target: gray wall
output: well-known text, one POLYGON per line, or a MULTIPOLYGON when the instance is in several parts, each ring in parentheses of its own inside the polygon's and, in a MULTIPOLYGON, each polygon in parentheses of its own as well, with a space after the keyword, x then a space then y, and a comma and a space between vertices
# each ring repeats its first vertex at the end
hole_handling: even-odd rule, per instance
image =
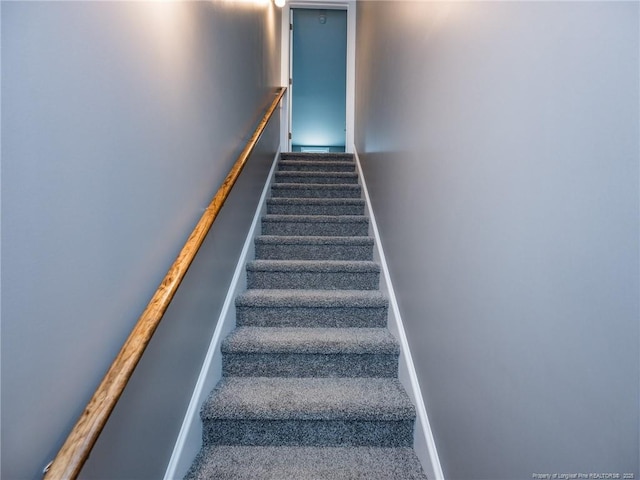
MULTIPOLYGON (((212 1, 204 2, 2 2, 2 479, 41 479, 41 468, 52 458, 250 134, 279 79, 280 63, 280 12, 269 4, 212 1)), ((190 271, 88 463, 82 478, 160 478, 163 474, 265 178, 277 147, 279 128, 276 120, 268 131, 190 271)))
POLYGON ((361 2, 357 12, 356 146, 363 164, 390 269, 445 474, 448 479, 530 479, 534 473, 639 473, 639 205, 639 4, 635 2, 361 2))

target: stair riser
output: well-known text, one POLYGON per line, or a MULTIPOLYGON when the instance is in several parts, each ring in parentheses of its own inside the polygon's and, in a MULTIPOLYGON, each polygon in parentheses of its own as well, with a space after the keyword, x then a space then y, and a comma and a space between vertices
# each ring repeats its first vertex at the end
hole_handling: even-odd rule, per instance
POLYGON ((358 177, 352 173, 346 173, 342 175, 334 175, 328 172, 323 175, 317 175, 311 172, 302 173, 294 172, 275 173, 275 183, 299 183, 303 184, 307 183, 318 184, 358 184, 358 177))
POLYGON ((281 447, 213 446, 208 448, 198 462, 185 476, 185 480, 257 480, 322 480, 427 480, 412 448, 351 447, 281 447))
POLYGON ((342 245, 311 245, 289 244, 256 244, 255 251, 256 259, 281 260, 338 260, 369 261, 373 260, 373 245, 364 246, 342 245))
POLYGON ((355 188, 328 187, 322 188, 295 188, 285 185, 274 184, 271 189, 272 197, 275 198, 361 198, 361 187, 358 185, 354 185, 355 188))
POLYGON ((318 328, 322 327, 341 328, 375 328, 386 327, 388 307, 360 308, 342 308, 282 307, 270 307, 236 306, 236 320, 237 326, 275 327, 303 327, 318 328))
POLYGON ((280 156, 281 160, 292 161, 306 161, 321 162, 325 161, 330 162, 341 161, 354 162, 353 154, 339 154, 331 153, 333 154, 313 153, 287 152, 283 152, 280 156))
POLYGON ((390 447, 411 447, 413 440, 413 420, 388 421, 330 420, 205 420, 203 434, 205 444, 214 445, 277 446, 367 446, 390 447))
POLYGON ((224 353, 223 358, 223 376, 270 377, 397 377, 398 356, 390 354, 300 354, 278 353, 224 353))
POLYGON ((287 204, 267 203, 267 214, 292 215, 364 215, 364 204, 359 205, 339 204, 332 205, 312 204, 287 204))
POLYGON ((278 171, 282 172, 285 171, 312 171, 335 172, 355 172, 355 164, 352 162, 343 162, 339 163, 331 162, 317 162, 295 161, 286 161, 278 163, 278 171))
POLYGON ((324 290, 329 289, 352 290, 376 290, 379 285, 379 272, 356 272, 346 271, 328 272, 256 271, 248 270, 247 275, 247 288, 252 289, 317 289, 324 290))
POLYGON ((262 235, 298 236, 368 236, 369 227, 368 222, 361 221, 353 222, 298 222, 276 221, 262 219, 262 235))

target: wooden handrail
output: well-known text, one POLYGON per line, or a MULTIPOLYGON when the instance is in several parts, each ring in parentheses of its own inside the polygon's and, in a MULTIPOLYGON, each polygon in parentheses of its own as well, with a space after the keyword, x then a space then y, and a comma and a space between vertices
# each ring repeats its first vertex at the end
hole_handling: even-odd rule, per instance
POLYGON ((44 478, 49 480, 76 479, 147 346, 201 245, 257 143, 286 90, 286 87, 279 87, 275 97, 255 131, 202 216, 150 301, 115 359, 60 450, 46 471, 44 478))

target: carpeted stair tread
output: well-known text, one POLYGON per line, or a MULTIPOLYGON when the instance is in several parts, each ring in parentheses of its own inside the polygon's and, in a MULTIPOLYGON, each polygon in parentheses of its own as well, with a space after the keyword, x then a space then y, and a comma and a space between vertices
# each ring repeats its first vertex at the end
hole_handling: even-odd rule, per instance
POLYGON ((361 198, 362 189, 359 184, 339 184, 289 183, 274 183, 271 188, 271 193, 273 198, 284 197, 309 198, 361 198))
POLYGON ((388 299, 378 290, 337 290, 287 289, 250 289, 236 297, 236 307, 307 307, 320 309, 341 307, 356 308, 379 308, 388 306, 388 299))
POLYGON ((275 173, 275 183, 293 183, 316 184, 358 184, 358 174, 355 172, 336 172, 314 171, 284 171, 275 173))
POLYGON ((271 198, 267 199, 267 205, 273 204, 284 205, 294 205, 298 206, 313 205, 343 205, 341 204, 363 206, 365 205, 364 200, 359 198, 291 198, 283 197, 281 198, 271 198))
POLYGON ((369 290, 377 289, 379 285, 380 264, 370 261, 316 260, 256 260, 247 263, 247 288, 252 289, 331 289, 350 290, 356 289, 369 290))
POLYGON ((239 352, 223 354, 222 373, 223 377, 265 377, 318 378, 322 377, 335 378, 341 377, 352 378, 366 378, 375 377, 396 378, 398 374, 398 355, 378 353, 370 354, 357 354, 291 353, 276 353, 272 352, 256 353, 249 353, 239 352))
POLYGON ((364 216, 364 200, 357 198, 295 198, 282 197, 267 199, 267 214, 294 215, 356 215, 364 216))
POLYGON ((256 237, 255 244, 272 245, 347 245, 366 246, 373 245, 373 238, 369 237, 339 236, 288 236, 266 235, 261 235, 256 237))
POLYGON ((342 223, 346 224, 355 223, 369 223, 369 219, 363 215, 340 215, 336 216, 332 215, 286 215, 268 214, 263 216, 263 220, 270 222, 302 223, 342 223))
POLYGON ((334 328, 378 328, 386 326, 388 307, 388 299, 378 290, 320 290, 298 289, 250 289, 236 298, 236 321, 238 326, 285 327, 334 328))
POLYGON ((399 350, 399 345, 386 328, 320 328, 238 327, 224 341, 221 348, 223 356, 222 376, 271 377, 392 377, 397 378, 399 350))
POLYGON ((378 420, 344 419, 325 420, 285 419, 207 419, 203 426, 203 441, 205 446, 210 445, 280 446, 345 446, 408 447, 413 443, 414 418, 398 420, 378 420))
POLYGON ((363 236, 297 236, 263 235, 255 238, 255 253, 256 259, 268 259, 327 260, 373 260, 373 238, 363 236))
POLYGON ((327 420, 392 421, 411 420, 415 418, 415 409, 398 380, 393 378, 302 378, 228 377, 222 379, 202 407, 201 414, 203 420, 213 419, 252 420, 327 420))
POLYGON ((355 172, 355 164, 353 161, 335 160, 314 161, 312 160, 281 160, 278 164, 278 171, 323 171, 346 172, 355 172))
POLYGON ((347 153, 324 153, 302 152, 283 152, 279 155, 281 160, 295 160, 318 161, 349 161, 353 162, 354 158, 353 154, 347 153))
POLYGON ((331 354, 399 354, 399 344, 386 328, 285 328, 263 327, 239 327, 226 338, 222 345, 222 353, 282 353, 331 354))
POLYGON ((253 271, 276 272, 321 272, 325 273, 344 272, 369 272, 380 273, 380 266, 377 262, 369 261, 348 261, 326 260, 255 260, 247 263, 247 271, 253 271))
POLYGON ((187 480, 207 480, 211 479, 224 480, 407 480, 427 480, 413 449, 409 448, 353 447, 255 447, 233 446, 214 446, 202 451, 197 458, 193 466, 185 478, 187 480))
POLYGON ((262 234, 267 235, 304 236, 367 236, 369 229, 369 219, 362 215, 342 215, 338 216, 326 215, 276 215, 268 214, 262 217, 262 234))

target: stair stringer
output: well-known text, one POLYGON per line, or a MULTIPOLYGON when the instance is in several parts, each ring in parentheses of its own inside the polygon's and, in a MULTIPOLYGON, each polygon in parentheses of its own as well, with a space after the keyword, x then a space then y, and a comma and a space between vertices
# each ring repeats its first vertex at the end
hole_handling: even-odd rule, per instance
POLYGON ((374 240, 374 260, 381 265, 380 290, 389 298, 388 323, 387 327, 399 342, 401 351, 399 359, 398 372, 399 379, 416 408, 416 416, 414 432, 414 450, 428 478, 432 480, 445 480, 428 417, 424 399, 422 395, 397 301, 391 280, 369 195, 357 150, 354 145, 353 154, 365 203, 365 214, 370 220, 370 233, 374 240))
POLYGON ((266 214, 266 200, 269 194, 275 175, 276 168, 280 154, 280 148, 276 153, 240 255, 219 316, 218 321, 201 368, 199 375, 171 456, 164 475, 164 480, 173 480, 184 477, 202 446, 203 429, 199 413, 202 406, 209 394, 222 378, 222 363, 221 342, 236 327, 236 314, 234 306, 235 298, 241 293, 245 291, 247 282, 245 268, 248 261, 253 258, 255 249, 254 242, 255 238, 260 232, 260 224, 262 216, 266 214))

